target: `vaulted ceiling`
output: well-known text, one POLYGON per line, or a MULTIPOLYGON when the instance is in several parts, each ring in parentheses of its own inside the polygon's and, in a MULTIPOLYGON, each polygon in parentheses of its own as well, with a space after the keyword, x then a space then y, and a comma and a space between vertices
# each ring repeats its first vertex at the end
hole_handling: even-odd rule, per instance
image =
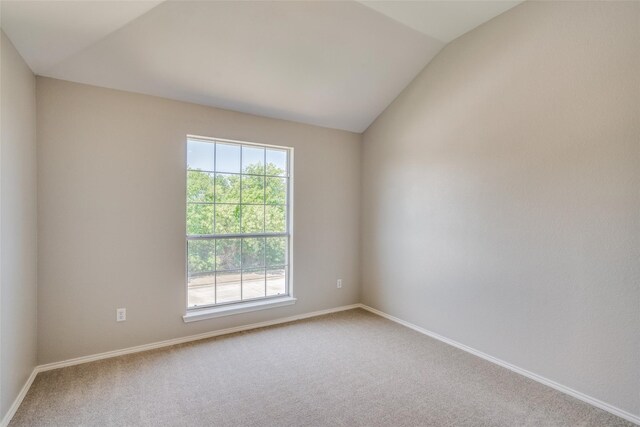
POLYGON ((1 27, 36 74, 99 86, 159 96, 244 112, 362 133, 446 43, 516 5, 521 1, 311 1, 307 2, 217 1, 5 1, 0 2, 1 27))

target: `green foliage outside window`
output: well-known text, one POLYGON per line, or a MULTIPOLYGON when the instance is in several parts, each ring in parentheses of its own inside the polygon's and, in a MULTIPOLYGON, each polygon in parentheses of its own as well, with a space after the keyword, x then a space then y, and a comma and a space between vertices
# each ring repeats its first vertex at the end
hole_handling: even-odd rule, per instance
MULTIPOLYGON (((243 175, 204 172, 197 170, 190 170, 187 174, 187 235, 194 235, 261 233, 286 233, 286 212, 287 178, 280 178, 286 172, 273 163, 267 163, 266 168, 260 163, 245 166, 243 175)), ((286 264, 286 238, 278 237, 204 240, 190 240, 188 251, 188 267, 190 275, 211 271, 231 270, 277 266, 286 264)))

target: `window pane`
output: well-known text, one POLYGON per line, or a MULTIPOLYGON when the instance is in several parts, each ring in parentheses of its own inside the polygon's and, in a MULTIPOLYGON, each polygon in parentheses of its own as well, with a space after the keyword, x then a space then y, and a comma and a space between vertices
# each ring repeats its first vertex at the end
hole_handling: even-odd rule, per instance
POLYGON ((257 268, 264 266, 264 252, 265 238, 244 238, 242 244, 242 265, 243 269, 257 268))
POLYGON ((267 290, 267 296, 280 295, 286 294, 286 267, 282 267, 279 269, 271 269, 267 270, 266 280, 267 290))
POLYGON ((217 204, 215 210, 215 217, 216 221, 215 226, 215 234, 234 234, 240 232, 240 205, 232 204, 227 205, 223 204, 217 204))
POLYGON ((264 203, 264 177, 260 176, 242 176, 242 203, 264 203))
POLYGON ((216 242, 216 270, 236 270, 241 268, 241 239, 218 239, 216 242))
POLYGON ((239 301, 241 300, 241 274, 240 270, 235 272, 218 272, 216 276, 217 280, 217 303, 221 303, 239 301))
POLYGON ((265 202, 267 204, 286 204, 287 184, 286 178, 282 178, 266 177, 265 202))
POLYGON ((215 190, 216 192, 215 197, 216 203, 240 203, 240 175, 221 174, 217 173, 215 180, 215 190))
POLYGON ((251 174, 264 175, 264 167, 265 149, 260 147, 242 146, 242 169, 243 173, 251 174))
POLYGON ((258 270, 243 270, 242 277, 242 288, 243 286, 242 299, 244 300, 264 297, 266 296, 265 289, 265 269, 260 269, 258 270))
POLYGON ((289 245, 288 222, 289 150, 231 142, 209 142, 205 140, 187 139, 187 211, 187 236, 208 236, 197 240, 187 240, 187 252, 188 288, 187 303, 190 308, 237 302, 287 294, 289 245), (285 237, 265 236, 260 233, 283 233, 285 237), (228 235, 246 235, 250 233, 263 237, 244 237, 228 235))
POLYGON ((187 204, 187 235, 198 235, 213 234, 213 205, 193 204, 187 204))
POLYGON ((215 304, 215 273, 190 277, 189 276, 188 287, 188 306, 190 307, 215 304))
POLYGON ((262 233, 264 230, 264 216, 265 214, 264 209, 264 205, 242 205, 242 233, 262 233))
POLYGON ((214 183, 213 174, 195 171, 188 171, 187 176, 187 202, 213 202, 214 188, 214 183))
POLYGON ((287 264, 286 259, 287 237, 267 237, 266 239, 265 258, 267 266, 278 266, 287 264))
POLYGON ((266 149, 266 174, 268 175, 287 176, 287 152, 284 150, 270 149, 266 149))
POLYGON ((265 208, 265 232, 286 232, 286 206, 273 206, 267 205, 265 208))
POLYGON ((188 272, 190 276, 194 273, 208 272, 215 270, 214 259, 214 252, 215 242, 212 240, 190 240, 188 243, 188 272))
POLYGON ((216 143, 216 172, 240 173, 240 155, 241 149, 239 145, 231 144, 216 143))
POLYGON ((215 144, 212 143, 188 140, 187 145, 187 169, 197 170, 214 171, 214 150, 215 144))

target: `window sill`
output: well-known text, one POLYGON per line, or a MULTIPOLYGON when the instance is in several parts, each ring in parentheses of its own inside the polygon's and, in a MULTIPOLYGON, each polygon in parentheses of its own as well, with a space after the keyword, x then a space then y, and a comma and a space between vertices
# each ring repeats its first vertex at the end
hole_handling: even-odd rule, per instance
POLYGON ((188 310, 186 314, 183 317, 184 322, 186 323, 214 318, 266 309, 290 305, 295 304, 296 298, 288 296, 287 297, 270 299, 230 305, 226 306, 205 308, 188 310))

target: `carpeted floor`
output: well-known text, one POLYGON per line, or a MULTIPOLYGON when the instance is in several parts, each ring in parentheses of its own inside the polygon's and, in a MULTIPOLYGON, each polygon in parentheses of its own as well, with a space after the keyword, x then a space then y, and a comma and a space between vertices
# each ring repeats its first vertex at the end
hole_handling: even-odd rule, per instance
POLYGON ((632 426, 628 422, 526 378, 363 310, 357 309, 316 318, 40 373, 9 426, 420 426, 632 426))

